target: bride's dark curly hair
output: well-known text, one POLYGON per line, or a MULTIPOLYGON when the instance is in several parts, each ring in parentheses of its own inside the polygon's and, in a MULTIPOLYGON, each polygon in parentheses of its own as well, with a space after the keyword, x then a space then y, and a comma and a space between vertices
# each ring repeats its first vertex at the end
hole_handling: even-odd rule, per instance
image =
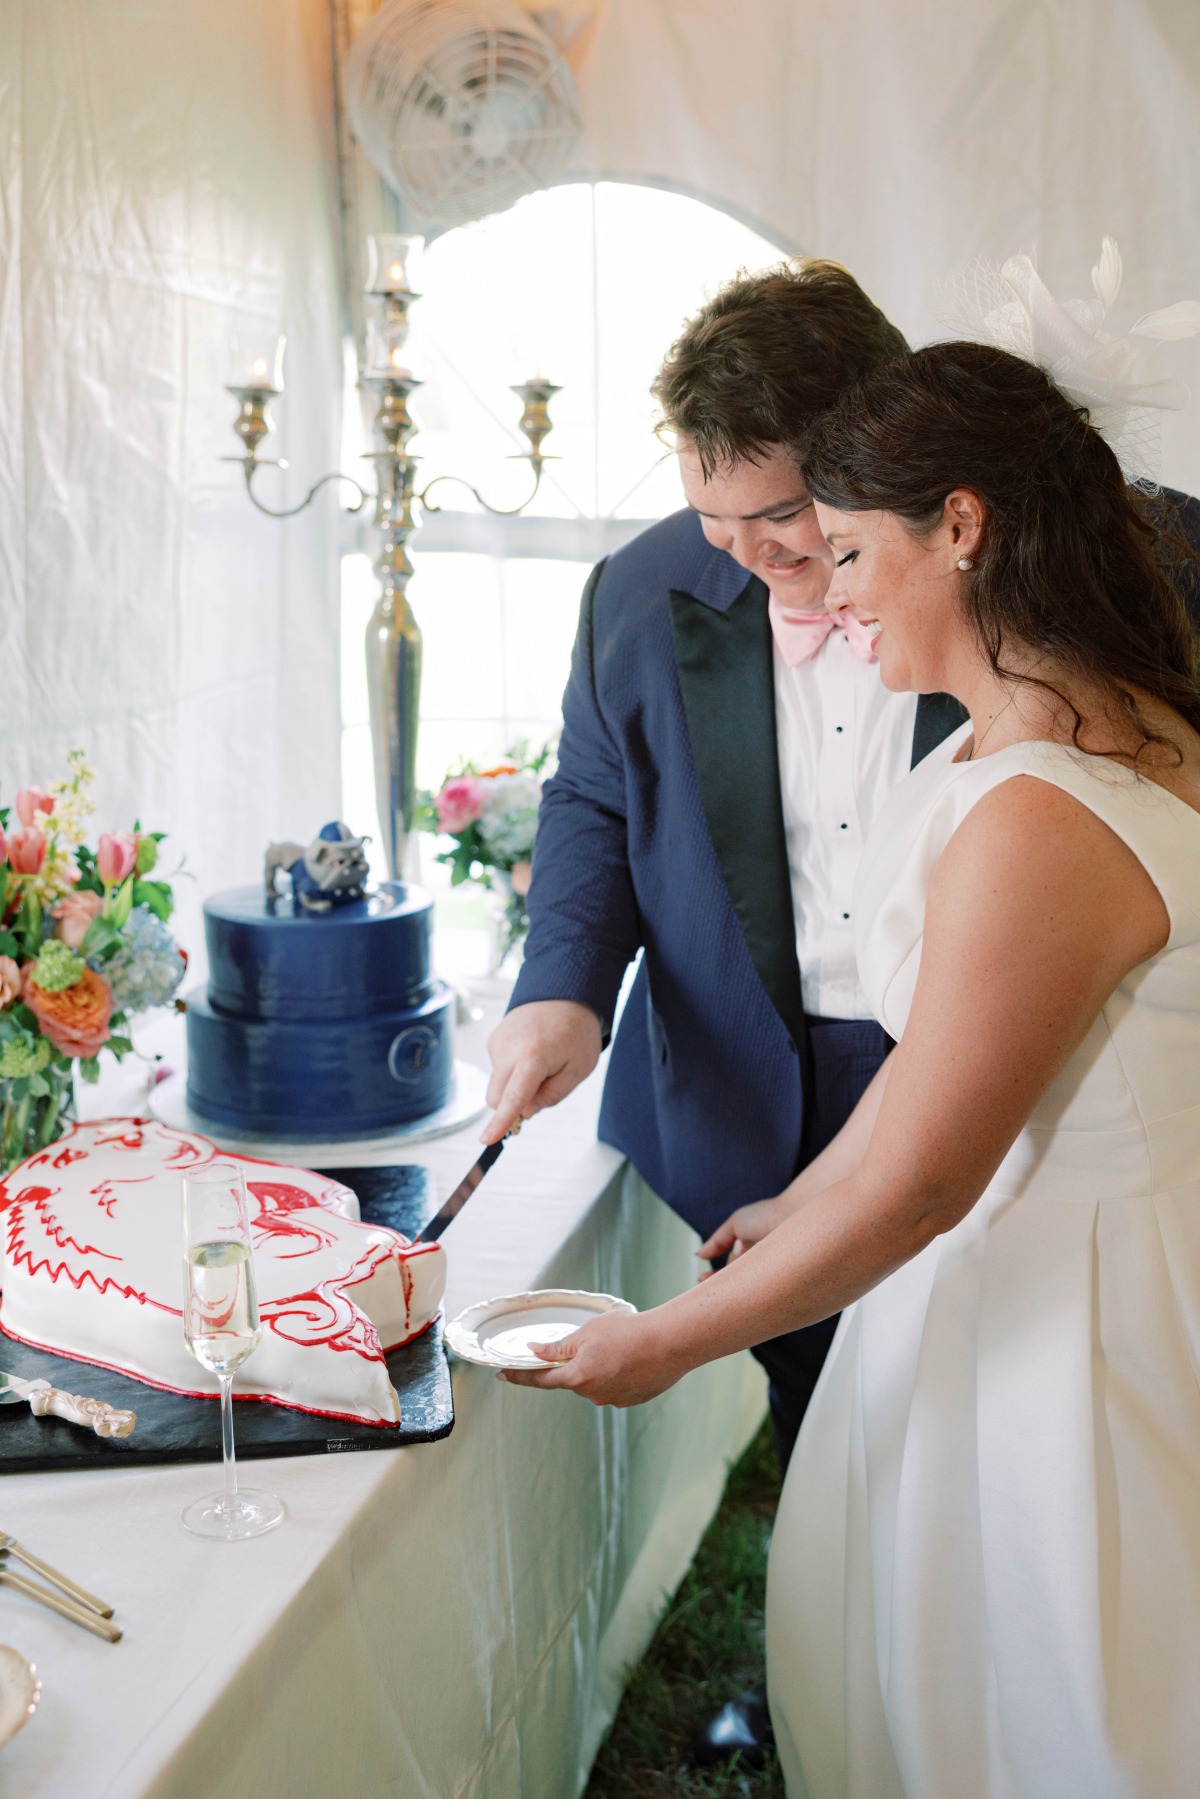
POLYGON ((937 527, 952 489, 969 489, 985 507, 984 534, 963 588, 967 615, 996 672, 1008 679, 1027 679, 1002 664, 1004 649, 1022 645, 1051 660, 1060 679, 1098 685, 1110 698, 1112 719, 1137 730, 1142 747, 1170 742, 1149 727, 1136 693, 1162 700, 1200 732, 1200 660, 1198 642, 1179 591, 1182 561, 1193 555, 1183 539, 1155 526, 1152 502, 1128 487, 1115 456, 1079 409, 1034 365, 990 346, 954 342, 937 344, 877 366, 846 391, 796 448, 810 491, 819 501, 845 511, 880 510, 898 515, 918 536, 937 527))

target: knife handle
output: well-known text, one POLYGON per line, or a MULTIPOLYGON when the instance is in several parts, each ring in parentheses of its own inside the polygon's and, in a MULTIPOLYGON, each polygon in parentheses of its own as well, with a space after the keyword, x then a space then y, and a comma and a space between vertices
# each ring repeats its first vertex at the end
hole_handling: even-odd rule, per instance
POLYGON ((94 1398, 76 1395, 51 1387, 37 1390, 29 1395, 29 1404, 35 1416, 53 1415, 72 1423, 91 1428, 102 1438, 125 1438, 131 1434, 136 1424, 136 1412, 115 1408, 94 1398))
POLYGON ((119 1642, 123 1633, 119 1627, 24 1578, 8 1569, 0 1567, 0 1584, 10 1586, 111 1643, 119 1642))

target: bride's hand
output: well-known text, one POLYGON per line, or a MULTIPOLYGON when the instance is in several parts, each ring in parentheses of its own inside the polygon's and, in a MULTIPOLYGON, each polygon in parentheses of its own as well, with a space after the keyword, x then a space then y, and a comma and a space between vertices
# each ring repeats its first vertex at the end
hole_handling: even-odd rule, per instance
MULTIPOLYGON (((789 1216, 791 1209, 786 1203, 783 1195, 739 1208, 695 1252, 699 1258, 712 1262, 724 1255, 731 1262, 766 1236, 789 1216)), ((701 1279, 710 1278, 713 1270, 703 1273, 701 1279)))
POLYGON ((498 1376, 510 1384, 547 1389, 568 1389, 599 1405, 626 1407, 648 1401, 674 1384, 687 1370, 687 1365, 667 1352, 654 1312, 643 1314, 612 1314, 598 1318, 555 1343, 534 1346, 534 1353, 549 1364, 544 1372, 506 1370, 498 1376))

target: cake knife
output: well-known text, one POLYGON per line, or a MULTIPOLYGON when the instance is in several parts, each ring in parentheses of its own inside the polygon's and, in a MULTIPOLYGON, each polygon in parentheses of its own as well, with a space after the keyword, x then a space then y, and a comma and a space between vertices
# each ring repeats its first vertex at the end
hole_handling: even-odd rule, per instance
POLYGON ((0 1404, 28 1403, 36 1416, 52 1415, 93 1430, 99 1437, 128 1437, 136 1425, 136 1412, 116 1408, 93 1398, 70 1394, 54 1387, 44 1379, 30 1381, 0 1370, 0 1404))
POLYGON ((436 1242, 464 1206, 498 1158, 510 1133, 496 1142, 487 1146, 442 1207, 417 1235, 415 1242, 436 1242))

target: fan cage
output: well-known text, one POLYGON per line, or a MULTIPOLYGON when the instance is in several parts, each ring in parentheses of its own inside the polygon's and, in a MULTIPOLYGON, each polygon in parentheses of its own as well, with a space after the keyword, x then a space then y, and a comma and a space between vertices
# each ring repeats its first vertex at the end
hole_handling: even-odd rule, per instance
POLYGON ((549 40, 521 10, 506 0, 475 4, 455 0, 390 0, 354 40, 346 71, 347 106, 352 126, 366 154, 420 221, 450 225, 464 223, 508 206, 525 194, 550 184, 566 167, 582 123, 574 77, 549 40))

